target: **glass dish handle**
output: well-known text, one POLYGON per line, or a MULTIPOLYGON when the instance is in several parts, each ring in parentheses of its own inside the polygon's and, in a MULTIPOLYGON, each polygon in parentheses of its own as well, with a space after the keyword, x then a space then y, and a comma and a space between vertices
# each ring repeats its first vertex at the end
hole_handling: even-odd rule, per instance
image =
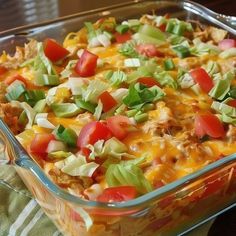
POLYGON ((14 165, 19 163, 16 163, 24 159, 29 159, 28 155, 24 149, 12 133, 11 131, 2 119, 1 117, 0 120, 0 165, 2 165, 9 164, 14 165))

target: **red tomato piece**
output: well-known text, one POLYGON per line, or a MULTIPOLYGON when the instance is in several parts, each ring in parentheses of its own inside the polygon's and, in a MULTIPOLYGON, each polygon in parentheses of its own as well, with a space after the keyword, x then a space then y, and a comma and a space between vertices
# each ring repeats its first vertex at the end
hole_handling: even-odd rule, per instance
POLYGON ((53 62, 59 61, 60 60, 67 56, 69 53, 70 52, 55 41, 51 39, 46 39, 45 41, 44 52, 47 57, 53 62))
POLYGON ((236 99, 232 99, 234 100, 230 100, 227 104, 228 105, 236 108, 236 99))
POLYGON ((5 67, 1 66, 0 67, 0 76, 4 74, 8 71, 5 67))
POLYGON ((123 34, 121 34, 117 32, 114 33, 114 36, 116 40, 116 42, 122 44, 120 43, 125 43, 126 41, 131 40, 132 35, 131 32, 127 31, 129 32, 127 32, 123 34))
POLYGON ((107 126, 109 129, 113 134, 116 138, 121 140, 125 138, 128 134, 129 133, 128 128, 130 127, 131 123, 128 117, 120 115, 116 115, 116 116, 109 117, 107 120, 107 126))
POLYGON ((221 50, 225 50, 233 47, 236 47, 236 40, 232 39, 225 39, 221 41, 220 41, 218 45, 218 46, 221 50))
POLYGON ((113 107, 117 105, 117 102, 112 96, 109 92, 106 91, 102 93, 99 97, 99 98, 101 101, 103 105, 103 111, 106 112, 113 108, 113 107))
POLYGON ((164 55, 163 53, 158 50, 157 49, 155 45, 153 44, 140 44, 136 46, 136 50, 138 53, 143 55, 147 57, 163 57, 164 55))
POLYGON ((197 115, 196 114, 195 121, 195 131, 196 135, 200 138, 204 136, 204 135, 208 135, 213 138, 221 138, 225 136, 225 131, 223 125, 219 119, 218 118, 218 117, 210 113, 205 114, 197 115))
POLYGON ((136 188, 133 186, 121 186, 117 187, 112 187, 104 189, 103 193, 99 196, 98 195, 97 201, 104 202, 119 202, 131 200, 135 198, 137 194, 136 188))
POLYGON ((166 28, 166 24, 161 24, 161 25, 157 27, 163 32, 165 32, 166 28))
POLYGON ((87 146, 85 145, 92 144, 92 145, 95 143, 99 140, 107 140, 112 137, 111 131, 110 131, 106 125, 98 121, 92 121, 84 126, 81 130, 77 140, 77 145, 79 148, 83 148, 87 146))
POLYGON ((55 138, 53 134, 43 133, 37 133, 31 143, 30 148, 30 150, 32 153, 45 154, 49 143, 51 140, 55 140, 55 138))
POLYGON ((157 82, 157 80, 152 77, 142 77, 140 78, 136 81, 148 87, 152 87, 156 85, 159 86, 161 85, 157 82))
POLYGON ((204 92, 208 93, 213 87, 214 86, 213 81, 206 71, 202 68, 197 68, 192 70, 191 69, 190 74, 196 83, 198 83, 200 87, 204 92))
POLYGON ((18 80, 24 83, 27 88, 27 80, 22 76, 18 74, 13 76, 12 76, 5 79, 4 82, 8 85, 9 85, 15 81, 18 80))
POLYGON ((92 53, 87 50, 84 50, 82 54, 75 67, 75 71, 78 75, 82 77, 87 77, 92 76, 96 73, 95 72, 97 66, 97 62, 98 56, 92 53))

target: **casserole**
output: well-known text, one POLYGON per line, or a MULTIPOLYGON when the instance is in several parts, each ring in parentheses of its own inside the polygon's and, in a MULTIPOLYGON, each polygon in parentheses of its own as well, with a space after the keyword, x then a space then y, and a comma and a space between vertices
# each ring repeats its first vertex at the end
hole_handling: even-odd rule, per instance
MULTIPOLYGON (((6 150, 6 157, 9 157, 15 164, 30 170, 27 170, 16 167, 19 174, 45 211, 53 219, 60 229, 66 235, 87 235, 126 235, 152 235, 157 233, 170 235, 179 233, 188 229, 209 217, 232 205, 235 201, 235 155, 230 156, 211 164, 197 172, 129 202, 119 203, 109 203, 107 204, 82 200, 61 190, 47 179, 38 166, 28 158, 24 151, 19 146, 10 132, 5 130, 8 135, 7 139, 1 131, 3 142, 10 145, 6 150), (213 188, 215 183, 220 183, 221 188, 206 196, 202 199, 198 197, 198 193, 208 188, 213 188), (131 226, 135 224, 141 226, 134 230, 131 226), (204 208, 204 211, 198 212, 199 207, 204 208), (210 201, 215 203, 208 207, 210 201), (7 140, 11 140, 10 144, 7 140), (17 151, 20 155, 16 155, 17 151), (195 199, 199 199, 196 203, 195 199)), ((120 12, 124 14, 123 10, 128 8, 126 18, 130 18, 147 12, 147 10, 159 8, 159 14, 170 13, 173 11, 175 16, 181 17, 184 12, 189 16, 189 12, 193 11, 193 20, 199 18, 197 13, 204 9, 189 2, 179 2, 178 4, 171 2, 156 2, 149 1, 125 6, 117 6, 112 10, 107 9, 101 12, 100 14, 105 15, 110 14, 119 18, 120 12), (181 8, 181 12, 176 10, 181 8), (186 7, 189 11, 185 12, 186 7)), ((80 28, 85 19, 83 13, 78 17, 70 17, 63 22, 58 21, 52 25, 44 27, 37 27, 31 32, 27 36, 39 38, 42 37, 42 33, 50 37, 59 38, 50 34, 52 27, 60 27, 63 25, 65 31, 54 31, 54 33, 65 33, 71 31, 77 19, 79 23, 75 26, 80 28)), ((234 35, 235 30, 219 20, 214 19, 212 23, 222 26, 234 35)), ((86 16, 86 20, 94 20, 100 16, 98 10, 92 15, 86 16)), ((2 38, 3 46, 9 39, 12 43, 12 36, 7 36, 2 38)), ((22 33, 18 33, 17 37, 19 37, 24 43, 25 37, 22 37, 22 33)), ((212 19, 212 15, 206 16, 206 19, 212 19)), ((2 129, 4 132, 5 126, 2 122, 2 129)))

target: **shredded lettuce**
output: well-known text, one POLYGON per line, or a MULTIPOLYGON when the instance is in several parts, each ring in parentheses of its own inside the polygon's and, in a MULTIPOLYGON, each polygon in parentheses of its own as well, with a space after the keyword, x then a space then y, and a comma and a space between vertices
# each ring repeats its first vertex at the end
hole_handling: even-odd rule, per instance
POLYGON ((88 145, 87 148, 89 148, 91 152, 89 158, 91 159, 95 159, 95 157, 99 157, 103 158, 110 157, 120 160, 122 156, 133 158, 133 156, 127 153, 128 150, 125 144, 124 144, 116 138, 114 137, 105 142, 102 140, 97 141, 94 145, 88 145))
POLYGON ((99 99, 97 107, 95 108, 94 117, 97 119, 95 120, 99 120, 101 116, 103 109, 103 105, 100 99, 99 99))
POLYGON ((176 80, 174 80, 168 72, 164 71, 159 73, 154 73, 154 76, 157 80, 162 86, 170 87, 171 88, 176 89, 178 88, 178 84, 177 84, 176 80))
POLYGON ((224 114, 231 117, 236 117, 236 108, 233 107, 226 104, 231 100, 233 99, 230 98, 228 98, 222 102, 214 101, 213 102, 211 106, 211 108, 215 110, 221 114, 224 114))
POLYGON ((81 112, 81 111, 77 106, 76 104, 72 103, 53 103, 51 106, 51 108, 56 116, 57 117, 62 117, 66 118, 67 117, 71 117, 75 116, 81 112))
POLYGON ((78 60, 70 60, 66 67, 65 68, 60 74, 61 75, 61 79, 67 78, 70 77, 71 73, 72 75, 73 69, 75 66, 78 60))
POLYGON ((210 96, 218 100, 223 100, 230 90, 231 81, 231 77, 229 76, 228 75, 225 79, 221 79, 217 80, 217 81, 213 88, 210 90, 209 95, 210 96))
POLYGON ((91 80, 87 88, 82 90, 82 96, 84 101, 89 101, 93 103, 97 103, 98 98, 100 94, 109 88, 109 84, 104 82, 97 79, 93 80, 91 80))
POLYGON ((194 46, 191 48, 190 49, 191 54, 197 56, 199 56, 211 54, 216 55, 220 53, 220 49, 216 46, 209 43, 204 43, 198 38, 197 38, 193 40, 194 46))
POLYGON ((195 85, 195 82, 193 78, 192 78, 190 74, 182 70, 179 70, 178 72, 177 81, 180 87, 183 89, 189 88, 195 85))
POLYGON ((112 76, 109 79, 110 83, 111 81, 112 86, 116 86, 115 87, 119 86, 119 85, 127 80, 127 75, 122 71, 118 70, 118 71, 113 72, 112 76))
POLYGON ((91 177, 96 169, 97 169, 99 165, 94 162, 91 162, 87 163, 85 157, 79 154, 76 156, 72 154, 72 155, 61 161, 56 162, 55 165, 55 166, 63 172, 69 175, 74 176, 91 177))
POLYGON ((135 165, 114 164, 111 164, 108 168, 105 177, 109 187, 122 186, 135 186, 137 190, 140 194, 144 194, 148 192, 152 191, 152 187, 150 183, 145 177, 141 169, 135 165))
POLYGON ((139 83, 134 84, 136 85, 130 85, 128 95, 123 99, 123 103, 132 109, 133 108, 141 108, 144 104, 157 101, 158 100, 162 99, 165 95, 165 94, 162 89, 157 86, 154 86, 150 88, 148 88, 145 86, 139 83))
POLYGON ((121 45, 121 47, 119 49, 119 53, 120 53, 125 56, 134 58, 138 58, 139 56, 139 55, 135 49, 135 43, 132 41, 128 41, 130 42, 127 42, 121 45))
POLYGON ((219 66, 217 62, 213 61, 209 61, 205 67, 206 70, 209 75, 212 76, 218 73, 220 69, 219 70, 219 66))
POLYGON ((25 102, 11 101, 11 104, 14 106, 21 107, 25 112, 27 116, 28 120, 28 122, 26 126, 26 129, 31 128, 34 122, 34 117, 35 119, 36 112, 30 105, 25 102))
POLYGON ((234 47, 232 48, 230 48, 220 53, 219 56, 220 58, 225 59, 232 57, 235 57, 236 55, 236 48, 234 47))
POLYGON ((236 125, 236 118, 231 117, 225 114, 226 113, 221 113, 223 114, 219 115, 220 120, 225 123, 236 125))

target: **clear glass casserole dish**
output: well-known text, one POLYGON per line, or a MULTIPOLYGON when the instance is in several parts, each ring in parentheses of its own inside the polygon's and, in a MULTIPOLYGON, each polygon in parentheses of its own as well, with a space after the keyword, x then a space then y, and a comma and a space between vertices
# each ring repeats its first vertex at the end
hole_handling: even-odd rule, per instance
MULTIPOLYGON (((38 166, 21 147, 4 123, 0 119, 0 138, 5 150, 0 157, 0 163, 5 164, 9 163, 15 165, 16 170, 45 212, 65 235, 171 235, 181 234, 208 220, 235 205, 236 199, 236 154, 229 156, 217 161, 194 173, 136 199, 122 203, 102 203, 84 200, 74 196, 62 190, 50 181, 38 166)), ((228 31, 236 37, 236 29, 234 29, 234 18, 219 15, 197 4, 187 1, 152 1, 138 2, 134 1, 123 5, 119 5, 109 8, 100 9, 67 17, 51 22, 46 22, 40 25, 34 25, 11 30, 0 34, 0 51, 14 52, 16 45, 21 45, 26 42, 28 37, 40 40, 50 37, 60 40, 69 32, 80 29, 85 21, 94 21, 104 16, 114 15, 118 20, 134 18, 153 11, 160 15, 167 13, 174 17, 186 20, 196 20, 209 25, 216 25, 228 31)))

